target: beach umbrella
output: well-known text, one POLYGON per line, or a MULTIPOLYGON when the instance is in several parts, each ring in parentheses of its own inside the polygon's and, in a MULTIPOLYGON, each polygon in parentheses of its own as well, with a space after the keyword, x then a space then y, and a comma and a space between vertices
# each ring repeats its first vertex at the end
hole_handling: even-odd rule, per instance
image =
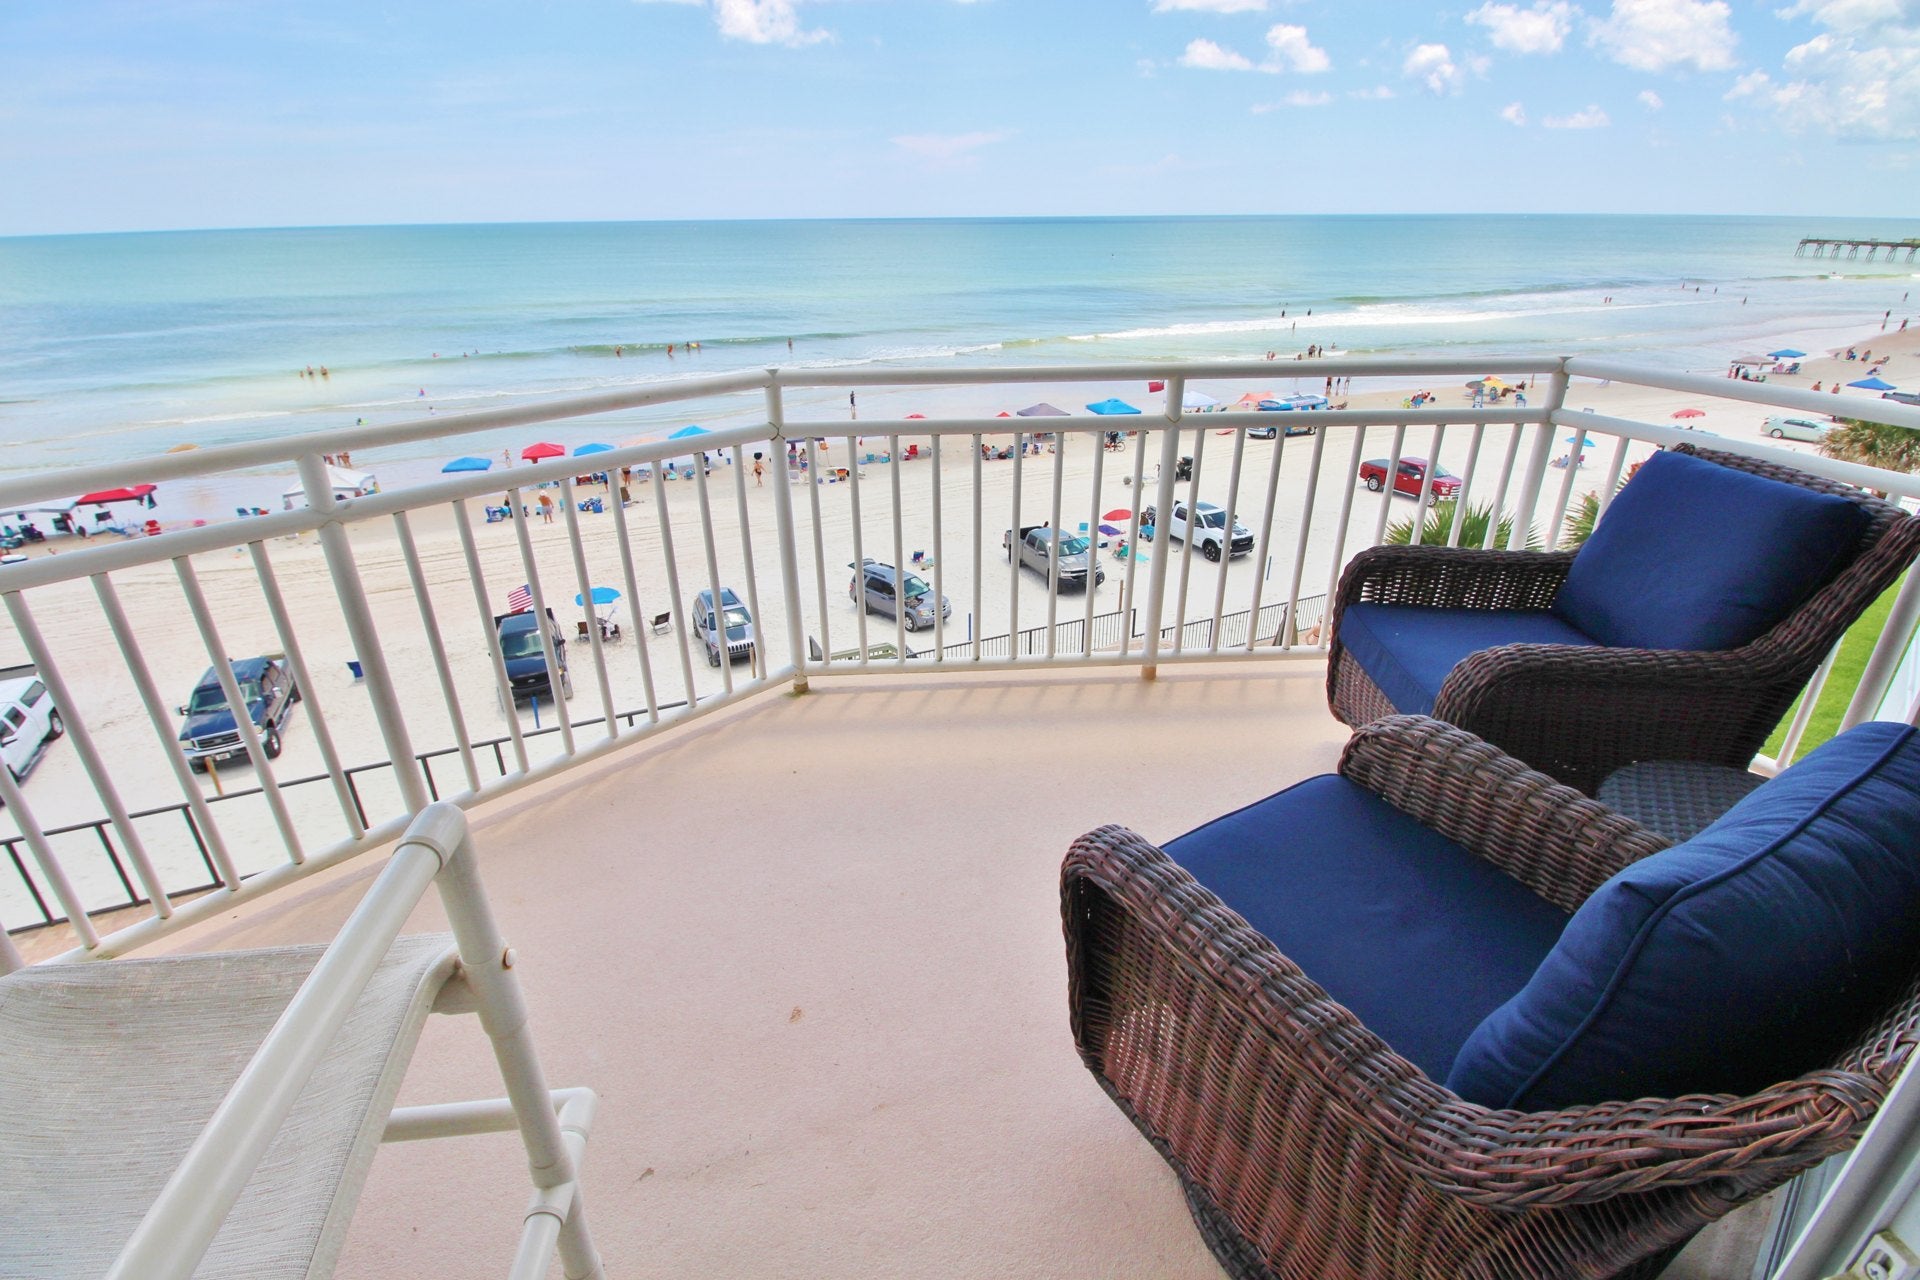
POLYGON ((549 442, 539 442, 524 448, 521 452, 522 460, 537 461, 550 458, 565 456, 566 451, 562 446, 549 442))
POLYGON ((1203 392, 1193 390, 1189 390, 1183 393, 1182 405, 1183 410, 1192 411, 1211 409, 1219 403, 1217 399, 1203 392))
POLYGON ((1888 391, 1896 389, 1895 385, 1888 382, 1875 375, 1869 375, 1868 377, 1848 383, 1849 387, 1878 391, 1888 391))
MULTIPOLYGON (((591 589, 591 598, 594 605, 598 606, 611 604, 621 598, 621 591, 610 587, 596 586, 591 589)), ((575 604, 582 607, 585 603, 583 596, 577 593, 575 597, 575 604)))
POLYGON ((1064 416, 1070 416, 1067 412, 1045 402, 1040 402, 1017 411, 1016 415, 1021 417, 1064 416))
POLYGON ((1775 359, 1796 359, 1805 356, 1805 352, 1790 348, 1784 348, 1768 353, 1769 357, 1775 359))
POLYGON ((573 451, 573 456, 577 457, 612 451, 614 447, 603 443, 589 443, 576 447, 573 451))
POLYGON ((1133 512, 1127 508, 1116 508, 1102 515, 1101 519, 1107 521, 1126 521, 1133 519, 1133 512))
POLYGON ((1511 384, 1495 376, 1489 376, 1481 379, 1481 386, 1486 389, 1501 390, 1509 389, 1511 384))
POLYGON ((1697 408, 1688 407, 1674 411, 1670 416, 1676 419, 1691 419, 1706 416, 1705 411, 1697 408))
POLYGON ((443 473, 474 472, 484 472, 490 470, 493 463, 491 458, 464 456, 448 462, 441 469, 443 473))
POLYGON ((1110 398, 1099 402, 1089 403, 1085 408, 1098 415, 1139 415, 1141 410, 1116 398, 1110 398))
POLYGON ((667 439, 682 439, 711 433, 708 430, 697 425, 690 425, 670 434, 667 439))
POLYGON ((1008 418, 1012 416, 1008 411, 1001 411, 995 415, 998 418, 1008 418))

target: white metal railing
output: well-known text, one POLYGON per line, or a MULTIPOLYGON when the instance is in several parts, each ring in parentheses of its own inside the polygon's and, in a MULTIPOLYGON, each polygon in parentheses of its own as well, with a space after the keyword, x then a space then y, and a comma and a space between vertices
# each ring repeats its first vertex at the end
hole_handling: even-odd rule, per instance
MULTIPOLYGON (((46 681, 72 737, 70 812, 43 812, 4 769, 0 791, 15 832, 0 831, 0 920, 68 918, 79 945, 68 957, 116 954, 388 842, 435 795, 465 805, 504 794, 764 691, 824 676, 930 670, 1132 668, 1226 660, 1324 660, 1325 636, 1312 626, 1350 557, 1406 522, 1416 542, 1435 503, 1430 472, 1414 496, 1358 488, 1360 462, 1425 456, 1459 467, 1458 508, 1490 506, 1483 547, 1512 519, 1511 545, 1558 543, 1576 494, 1591 490, 1604 505, 1629 463, 1666 444, 1695 440, 1748 455, 1782 456, 1769 444, 1569 409, 1571 378, 1592 378, 1806 412, 1834 410, 1831 396, 1583 359, 1314 360, 1288 366, 1295 377, 1446 379, 1490 373, 1536 381, 1534 405, 1182 413, 1190 384, 1273 380, 1269 362, 966 369, 771 370, 532 406, 162 455, 139 464, 142 480, 167 483, 292 462, 299 469, 309 508, 166 533, 0 567, 0 592, 19 643, 46 681), (336 500, 323 456, 664 404, 719 404, 749 393, 765 401, 749 424, 494 473, 467 473, 361 498, 336 500), (201 783, 182 752, 162 691, 212 664, 232 706, 241 704, 225 659, 267 650, 284 654, 311 729, 291 735, 307 774, 285 777, 246 717, 237 726, 258 787, 230 797, 201 783), (884 419, 857 423, 815 416, 822 389, 999 384, 1133 385, 1163 379, 1166 410, 1134 417, 884 419), (569 674, 578 699, 520 712, 493 631, 510 590, 522 584, 563 630, 541 636, 548 671, 569 674), (1079 599, 999 558, 1003 531, 1038 522, 1090 534, 1092 567, 1109 578, 1079 599), (1209 563, 1190 541, 1140 539, 1143 512, 1167 513, 1181 497, 1214 502, 1255 535, 1252 554, 1209 563), (881 620, 836 593, 865 557, 924 574, 937 601, 929 638, 899 613, 881 620), (751 663, 707 666, 688 611, 694 595, 738 591, 758 630, 751 663), (609 483, 600 514, 584 513, 576 472, 635 475, 632 506, 609 483), (509 512, 534 511, 536 491, 556 498, 561 524, 473 518, 502 489, 509 512), (620 590, 629 614, 618 638, 601 633, 591 601, 595 586, 620 590), (131 903, 135 918, 101 937, 87 913, 131 903), (702 449, 722 463, 672 474, 666 463, 702 449), (773 482, 749 487, 745 457, 762 453, 773 482), (1266 444, 1248 433, 1277 425, 1313 428, 1266 444), (431 773, 431 760, 458 761, 457 783, 431 773), (1557 468, 1554 437, 1570 429, 1575 443, 1557 468), (364 688, 340 679, 348 658, 364 671, 364 688), (103 636, 93 649, 47 637, 103 636), (1581 467, 1585 436, 1601 465, 1581 467), (1113 452, 1105 434, 1136 432, 1113 452)), ((1909 579, 1867 669, 1848 722, 1873 714, 1920 615, 1920 590, 1909 579)), ((0 480, 0 511, 124 481, 124 463, 0 480)), ((1914 478, 1795 452, 1793 466, 1909 499, 1920 497, 1914 478)), ((1848 398, 1847 412, 1920 430, 1920 408, 1848 398)), ((1780 762, 1791 759, 1806 723, 1795 717, 1780 762)))

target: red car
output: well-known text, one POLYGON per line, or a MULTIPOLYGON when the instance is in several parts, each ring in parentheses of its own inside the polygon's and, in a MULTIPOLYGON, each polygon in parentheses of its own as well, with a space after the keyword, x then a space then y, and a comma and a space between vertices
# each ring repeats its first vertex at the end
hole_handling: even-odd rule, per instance
MULTIPOLYGON (((1402 457, 1394 481, 1394 490, 1398 493, 1418 498, 1427 475, 1428 460, 1418 457, 1402 457)), ((1362 463, 1358 471, 1359 478, 1370 491, 1380 491, 1384 486, 1389 463, 1387 459, 1373 459, 1362 463)), ((1431 492, 1435 499, 1456 497, 1461 484, 1460 478, 1442 468, 1435 468, 1431 492)))

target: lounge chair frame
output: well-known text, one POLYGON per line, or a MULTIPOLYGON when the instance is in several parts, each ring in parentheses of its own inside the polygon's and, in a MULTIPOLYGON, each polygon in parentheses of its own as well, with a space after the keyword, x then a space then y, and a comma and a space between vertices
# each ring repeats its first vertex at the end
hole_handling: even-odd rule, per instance
MULTIPOLYGON (((1920 1039, 1920 981, 1831 1064, 1747 1097, 1712 1095, 1626 1100, 1549 1112, 1496 1111, 1464 1101, 1400 1056, 1244 920, 1148 840, 1112 825, 1076 840, 1061 871, 1072 1030, 1084 1064, 1178 1174, 1197 1224, 1223 1267, 1238 1280, 1587 1280, 1652 1278, 1701 1226, 1859 1140, 1920 1039)), ((1462 731, 1425 717, 1394 717, 1361 728, 1339 762, 1341 774, 1502 869, 1550 902, 1571 911, 1617 869, 1666 846, 1667 841, 1462 731)))
MULTIPOLYGON (((1852 562, 1764 636, 1733 650, 1697 651, 1517 644, 1477 651, 1452 668, 1430 714, 1481 736, 1542 771, 1589 794, 1615 769, 1642 760, 1692 760, 1744 769, 1844 632, 1920 553, 1920 518, 1851 486, 1747 456, 1682 444, 1674 449, 1726 467, 1852 500, 1871 517, 1852 562)), ((1560 589, 1576 553, 1478 550, 1440 546, 1379 546, 1363 551, 1346 567, 1333 606, 1333 632, 1328 658, 1328 699, 1335 716, 1358 726, 1397 710, 1342 645, 1339 622, 1346 606, 1360 602, 1458 608, 1546 610, 1560 589)))
POLYGON ((589 1089, 549 1091, 529 1035, 527 1010, 513 964, 480 886, 464 814, 452 804, 436 803, 417 815, 378 879, 320 958, 161 1190, 108 1272, 109 1280, 184 1280, 194 1274, 267 1151, 429 884, 437 884, 457 945, 458 963, 446 969, 433 1007, 440 1012, 477 1012, 493 1046, 508 1097, 489 1101, 393 1108, 380 1141, 400 1141, 517 1129, 523 1140, 535 1188, 510 1276, 517 1280, 544 1278, 557 1247, 568 1280, 603 1280, 604 1272, 590 1237, 576 1171, 584 1150, 596 1100, 589 1089))

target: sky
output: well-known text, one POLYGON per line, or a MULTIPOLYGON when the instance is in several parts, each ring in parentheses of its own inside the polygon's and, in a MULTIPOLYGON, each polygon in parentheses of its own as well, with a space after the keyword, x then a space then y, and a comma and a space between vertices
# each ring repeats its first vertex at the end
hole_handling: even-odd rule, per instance
POLYGON ((411 3, 192 0, 10 0, 0 5, 0 235, 255 226, 650 219, 1458 212, 1597 212, 1920 216, 1920 0, 1549 0, 1423 3, 1281 0, 428 0, 411 3))

